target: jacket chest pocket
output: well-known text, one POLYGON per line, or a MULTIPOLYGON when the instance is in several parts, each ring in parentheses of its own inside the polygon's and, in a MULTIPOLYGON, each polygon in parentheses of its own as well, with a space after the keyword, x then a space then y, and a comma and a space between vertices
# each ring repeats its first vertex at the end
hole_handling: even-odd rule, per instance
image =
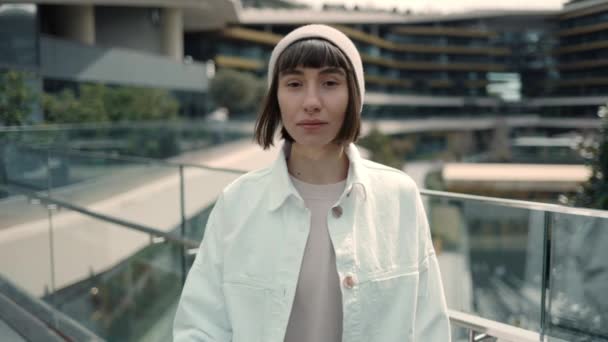
POLYGON ((417 300, 419 273, 417 267, 399 268, 379 273, 364 275, 359 281, 359 295, 363 317, 362 321, 365 325, 365 330, 369 335, 367 339, 371 341, 396 342, 413 341, 413 331, 417 300))
POLYGON ((233 336, 232 342, 265 342, 265 324, 270 318, 268 314, 269 305, 270 289, 260 286, 239 281, 227 281, 223 283, 223 290, 228 314, 231 324, 233 336))

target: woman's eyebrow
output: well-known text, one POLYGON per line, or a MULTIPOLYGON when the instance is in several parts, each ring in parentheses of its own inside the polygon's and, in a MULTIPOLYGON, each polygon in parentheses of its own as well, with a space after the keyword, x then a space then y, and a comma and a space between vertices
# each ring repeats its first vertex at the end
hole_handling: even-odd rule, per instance
MULTIPOLYGON (((325 75, 330 74, 337 74, 342 76, 346 76, 346 72, 341 68, 335 67, 325 67, 327 68, 322 68, 319 72, 319 74, 325 75)), ((283 77, 291 75, 297 75, 299 76, 304 74, 304 71, 303 71, 299 69, 287 69, 279 73, 279 77, 283 77)))
POLYGON ((346 75, 345 71, 341 68, 335 67, 329 67, 322 69, 320 72, 320 74, 339 74, 342 76, 346 76, 346 75))
POLYGON ((303 71, 296 69, 287 69, 285 70, 284 70, 279 73, 279 77, 282 77, 290 75, 303 75, 303 71))

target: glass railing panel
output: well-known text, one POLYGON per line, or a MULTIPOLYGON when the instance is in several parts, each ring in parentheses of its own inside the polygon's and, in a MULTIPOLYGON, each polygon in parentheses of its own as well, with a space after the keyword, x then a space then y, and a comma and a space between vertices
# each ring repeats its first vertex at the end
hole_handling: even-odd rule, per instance
POLYGON ((241 174, 237 172, 233 172, 193 167, 183 167, 184 183, 184 203, 186 222, 184 236, 189 239, 201 241, 203 236, 207 220, 217 198, 223 189, 241 174))
POLYGON ((53 215, 53 272, 55 280, 54 292, 44 296, 44 300, 59 311, 75 320, 83 326, 108 341, 171 341, 171 326, 186 270, 182 266, 182 246, 143 232, 84 215, 79 212, 63 209, 53 215))
POLYGON ((109 192, 103 199, 84 205, 88 209, 122 219, 158 229, 165 232, 171 231, 182 223, 181 208, 181 192, 179 168, 171 165, 153 164, 151 165, 131 165, 131 168, 123 169, 119 172, 114 172, 104 177, 103 182, 88 187, 90 191, 109 192), (110 191, 109 187, 118 191, 110 191))
POLYGON ((108 157, 82 153, 77 151, 58 151, 52 150, 47 153, 48 159, 56 166, 50 169, 50 185, 52 197, 58 200, 72 203, 96 212, 168 231, 181 223, 180 206, 180 181, 179 168, 173 165, 159 163, 152 160, 144 161, 108 157), (62 170, 54 173, 53 169, 62 170))
POLYGON ((235 121, 201 120, 188 121, 170 120, 164 121, 129 123, 108 123, 55 125, 21 128, 0 128, 0 141, 7 143, 18 143, 24 145, 41 147, 51 145, 57 149, 72 149, 141 157, 163 159, 176 157, 181 154, 193 151, 197 152, 235 140, 251 138, 253 130, 253 123, 235 121))
POLYGON ((447 303, 450 309, 473 314, 484 318, 538 332, 541 325, 541 311, 543 255, 544 212, 511 207, 493 203, 461 198, 451 198, 426 195, 423 197, 442 274, 447 303))
POLYGON ((33 148, 27 146, 9 143, 2 141, 0 143, 0 172, 7 183, 24 187, 31 190, 47 190, 51 180, 50 176, 58 177, 58 174, 64 171, 61 164, 56 163, 56 161, 49 157, 47 151, 43 149, 33 148))
POLYGON ((548 296, 548 313, 547 322, 549 334, 570 341, 585 341, 608 340, 608 267, 608 215, 598 217, 567 213, 554 213, 552 223, 551 249, 552 255, 550 275, 550 290, 548 296))
MULTIPOLYGON (((0 157, 1 171, 6 175, 6 183, 35 191, 51 189, 68 197, 77 193, 83 197, 85 192, 78 190, 94 184, 103 184, 109 179, 114 179, 118 176, 123 178, 123 185, 131 184, 138 185, 147 178, 138 175, 154 175, 160 173, 144 161, 134 161, 72 150, 63 150, 41 146, 26 145, 14 143, 6 143, 1 146, 0 157)), ((121 191, 110 185, 104 193, 112 190, 121 191)), ((100 193, 97 191, 89 195, 100 193)), ((81 198, 74 198, 75 202, 81 198)), ((98 190, 104 187, 97 186, 98 190)))
POLYGON ((41 205, 39 201, 27 197, 15 192, 7 191, 3 186, 3 192, 8 195, 0 201, 0 276, 35 297, 40 297, 52 291, 54 282, 51 270, 52 263, 51 258, 51 236, 49 213, 46 206, 41 205))

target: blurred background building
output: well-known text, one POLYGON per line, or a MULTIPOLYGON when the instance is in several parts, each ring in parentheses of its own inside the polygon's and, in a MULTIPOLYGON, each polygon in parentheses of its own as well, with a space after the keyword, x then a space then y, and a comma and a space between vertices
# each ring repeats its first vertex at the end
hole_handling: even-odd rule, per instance
POLYGON ((592 117, 608 95, 606 73, 604 32, 605 4, 592 1, 567 2, 562 10, 542 11, 472 11, 468 13, 414 15, 400 12, 352 10, 329 6, 321 11, 305 8, 259 8, 236 5, 228 0, 204 1, 136 1, 83 1, 79 2, 42 1, 35 5, 3 5, 1 20, 3 39, 1 65, 5 68, 24 68, 34 71, 40 88, 53 94, 82 82, 97 82, 112 85, 129 85, 167 89, 180 100, 180 113, 189 116, 202 116, 209 111, 206 97, 209 79, 216 69, 226 68, 251 72, 260 77, 264 77, 266 61, 273 46, 282 36, 298 25, 314 22, 332 24, 353 39, 362 53, 369 91, 365 113, 367 117, 386 117, 401 118, 435 116, 537 114, 549 116, 592 117))
POLYGON ((131 86, 162 89, 167 90, 180 101, 180 114, 188 116, 203 116, 208 109, 205 105, 209 77, 206 64, 184 59, 184 31, 217 29, 225 26, 226 22, 237 20, 235 6, 229 0, 191 1, 84 1, 41 1, 35 4, 27 1, 15 1, 0 8, 0 25, 1 43, 0 64, 3 68, 18 69, 31 71, 30 80, 35 87, 49 93, 58 93, 66 88, 76 90, 79 83, 100 83, 111 86, 131 86))

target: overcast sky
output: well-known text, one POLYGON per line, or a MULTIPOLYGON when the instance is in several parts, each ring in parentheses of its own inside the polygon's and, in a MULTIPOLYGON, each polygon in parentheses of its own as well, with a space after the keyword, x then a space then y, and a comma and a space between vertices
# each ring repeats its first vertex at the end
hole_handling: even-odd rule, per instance
POLYGON ((484 0, 294 0, 294 1, 311 5, 314 8, 320 8, 324 3, 331 4, 343 4, 350 8, 357 4, 362 7, 393 8, 397 8, 400 10, 410 9, 414 12, 444 12, 442 13, 476 10, 504 9, 517 10, 545 9, 544 10, 560 9, 565 0, 504 0, 500 1, 484 0))

